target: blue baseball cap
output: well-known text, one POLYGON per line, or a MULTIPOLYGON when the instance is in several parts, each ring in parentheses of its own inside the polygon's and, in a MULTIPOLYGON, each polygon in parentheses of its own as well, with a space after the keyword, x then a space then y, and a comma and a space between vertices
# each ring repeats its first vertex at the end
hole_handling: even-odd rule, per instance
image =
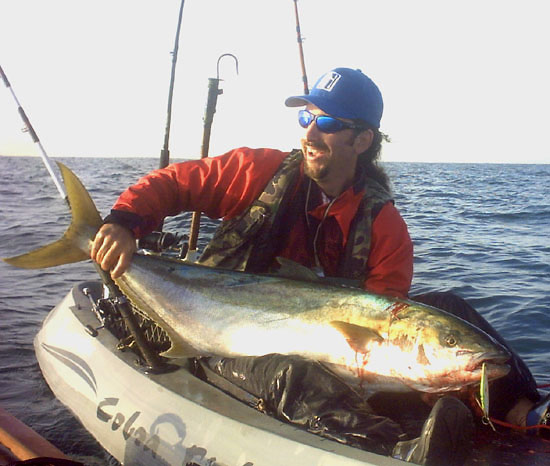
POLYGON ((285 105, 289 107, 297 107, 311 103, 333 117, 364 121, 369 125, 375 128, 379 128, 383 110, 383 99, 380 91, 373 81, 359 70, 347 68, 336 68, 320 76, 308 95, 293 96, 286 99, 285 105))

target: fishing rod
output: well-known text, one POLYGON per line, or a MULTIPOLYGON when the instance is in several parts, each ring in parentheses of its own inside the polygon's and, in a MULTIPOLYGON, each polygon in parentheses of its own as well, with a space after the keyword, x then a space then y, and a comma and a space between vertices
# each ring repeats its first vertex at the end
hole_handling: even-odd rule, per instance
POLYGON ((304 55, 303 48, 303 38, 301 34, 300 24, 299 19, 298 8, 297 4, 298 0, 294 0, 294 4, 296 23, 297 43, 298 41, 299 52, 302 74, 302 78, 304 89, 304 93, 305 95, 309 94, 309 90, 306 70, 305 65, 304 55))
MULTIPOLYGON (((208 83, 208 93, 206 106, 203 121, 204 121, 203 136, 201 148, 201 159, 208 157, 211 130, 214 114, 216 110, 217 100, 218 96, 222 94, 223 90, 219 89, 220 76, 219 69, 220 60, 226 56, 231 57, 235 60, 236 70, 238 75, 238 59, 232 54, 227 53, 222 55, 218 58, 217 67, 217 78, 209 78, 208 83)), ((194 260, 196 255, 198 234, 199 232, 201 213, 197 211, 192 216, 191 228, 186 259, 189 260, 194 260)))
POLYGON ((184 5, 184 0, 182 0, 180 7, 179 16, 176 34, 174 49, 172 53, 172 62, 171 77, 169 89, 167 117, 163 148, 161 151, 159 168, 165 168, 169 163, 169 140, 171 121, 172 104, 174 83, 175 79, 176 65, 179 46, 179 38, 182 20, 183 9, 184 5))
POLYGON ((62 183, 54 170, 53 165, 42 145, 30 121, 22 107, 1 66, 0 67, 0 74, 4 83, 11 93, 17 105, 19 113, 25 125, 25 132, 27 132, 31 135, 33 142, 38 145, 42 159, 62 199, 68 203, 67 194, 66 194, 62 183))

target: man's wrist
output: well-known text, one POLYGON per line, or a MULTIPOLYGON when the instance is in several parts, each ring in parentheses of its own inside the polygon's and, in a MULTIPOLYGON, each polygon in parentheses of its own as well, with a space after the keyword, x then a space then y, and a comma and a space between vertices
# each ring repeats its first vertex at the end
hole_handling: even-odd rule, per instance
POLYGON ((135 238, 139 237, 137 233, 140 227, 143 222, 142 218, 138 215, 132 212, 112 209, 110 214, 106 216, 103 222, 105 224, 116 224, 121 226, 129 230, 135 238))

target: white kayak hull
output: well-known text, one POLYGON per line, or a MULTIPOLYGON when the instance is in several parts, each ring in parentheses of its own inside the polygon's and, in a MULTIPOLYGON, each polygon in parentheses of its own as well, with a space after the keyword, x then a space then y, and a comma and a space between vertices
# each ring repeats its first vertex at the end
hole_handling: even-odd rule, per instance
POLYGON ((48 315, 35 339, 35 350, 43 375, 57 398, 71 410, 84 426, 112 456, 127 465, 169 465, 230 466, 377 465, 398 466, 403 462, 357 449, 317 436, 265 415, 190 374, 184 364, 174 372, 156 375, 146 374, 135 364, 136 356, 130 351, 124 352, 117 350, 118 340, 105 329, 99 329, 97 336, 92 336, 85 326, 96 328, 99 324, 81 290, 87 284, 79 284, 48 315))

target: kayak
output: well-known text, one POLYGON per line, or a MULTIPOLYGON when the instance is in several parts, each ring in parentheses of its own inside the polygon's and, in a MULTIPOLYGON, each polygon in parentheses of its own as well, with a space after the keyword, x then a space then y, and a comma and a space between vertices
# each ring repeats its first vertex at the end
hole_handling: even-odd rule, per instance
POLYGON ((36 356, 45 379, 58 399, 70 409, 83 425, 111 455, 123 464, 140 465, 195 464, 199 466, 306 465, 401 465, 401 461, 348 446, 316 435, 275 419, 244 403, 192 374, 187 359, 179 360, 165 373, 153 373, 145 368, 131 349, 122 349, 113 324, 108 317, 102 327, 91 304, 102 296, 102 284, 97 281, 77 284, 48 315, 34 341, 36 356))
POLYGON ((0 464, 12 464, 22 461, 28 461, 48 458, 52 465, 58 460, 64 461, 66 465, 71 459, 65 455, 56 447, 31 428, 0 407, 0 464))
MULTIPOLYGON (((148 369, 136 353, 122 343, 121 322, 109 316, 101 316, 93 305, 103 294, 103 283, 94 281, 77 284, 48 315, 34 341, 35 351, 43 376, 58 399, 69 408, 82 424, 110 454, 123 464, 132 465, 265 466, 295 465, 390 466, 403 465, 402 461, 365 451, 324 438, 273 418, 192 374, 188 359, 175 360, 168 371, 157 373, 148 369)), ((466 465, 493 465, 508 464, 536 466, 550 464, 550 441, 501 428, 496 431, 481 425, 476 432, 473 452, 466 465)), ((164 337, 157 328, 142 324, 149 339, 162 343, 164 337)))

